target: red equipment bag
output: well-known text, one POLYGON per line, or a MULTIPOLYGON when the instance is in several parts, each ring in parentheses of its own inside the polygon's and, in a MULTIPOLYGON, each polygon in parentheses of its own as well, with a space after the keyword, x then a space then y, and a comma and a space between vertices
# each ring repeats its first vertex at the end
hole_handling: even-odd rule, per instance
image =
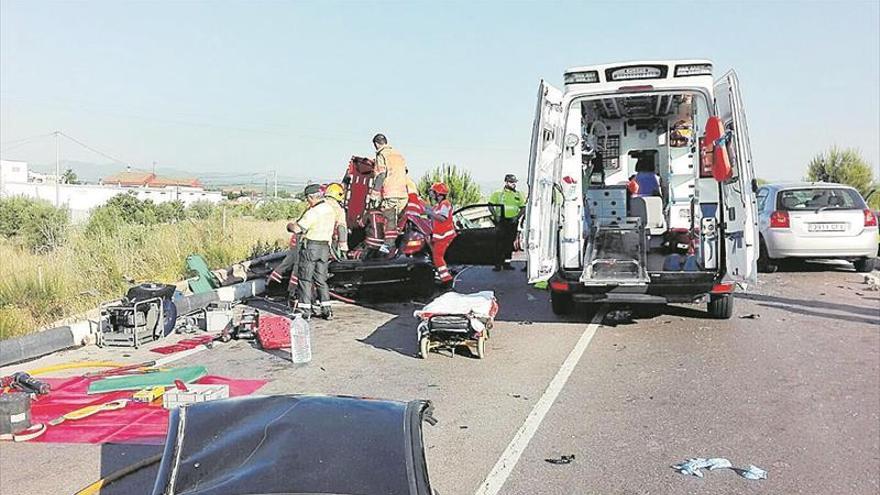
POLYGON ((705 153, 712 153, 712 174, 716 181, 723 182, 731 178, 732 174, 732 170, 726 146, 721 143, 716 144, 725 134, 723 122, 718 116, 713 116, 708 119, 703 144, 705 148, 705 153))
POLYGON ((259 325, 257 331, 257 338, 261 346, 265 349, 279 349, 291 346, 290 337, 290 331, 291 321, 289 318, 279 315, 271 315, 261 314, 259 320, 259 325))

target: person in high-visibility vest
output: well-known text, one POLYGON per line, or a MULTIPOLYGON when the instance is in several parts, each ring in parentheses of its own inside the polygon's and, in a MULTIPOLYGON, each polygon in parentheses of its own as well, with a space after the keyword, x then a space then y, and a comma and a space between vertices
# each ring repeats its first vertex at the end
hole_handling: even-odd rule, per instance
POLYGON ((519 221, 525 210, 526 202, 525 194, 516 190, 517 180, 516 176, 512 174, 506 174, 504 180, 504 188, 490 195, 489 204, 498 205, 494 217, 498 231, 496 239, 496 259, 494 271, 507 270, 513 270, 510 260, 512 256, 513 246, 516 239, 519 221))
POLYGON ((329 183, 324 192, 324 196, 329 204, 333 209, 336 215, 336 226, 333 240, 332 253, 336 259, 345 259, 346 254, 349 250, 348 243, 348 238, 347 217, 346 212, 342 205, 344 200, 345 192, 343 186, 338 183, 329 183))
POLYGON ((408 193, 408 178, 405 158, 400 152, 390 146, 385 135, 381 134, 376 134, 373 139, 373 144, 376 150, 373 187, 369 197, 372 203, 379 202, 385 219, 384 243, 379 250, 385 254, 390 254, 394 250, 399 233, 397 228, 399 215, 401 215, 406 205, 408 193))
POLYGON ((450 191, 444 183, 433 183, 428 193, 435 206, 425 209, 427 215, 433 220, 432 239, 432 257, 434 265, 441 283, 448 286, 452 283, 453 278, 448 269, 445 259, 445 254, 450 244, 457 235, 453 219, 453 208, 451 202, 447 199, 450 191))
POLYGON ((313 313, 317 314, 319 308, 322 318, 332 319, 328 280, 330 252, 330 243, 333 237, 337 221, 336 213, 330 204, 324 200, 319 184, 311 184, 304 189, 309 208, 293 227, 294 233, 301 233, 302 243, 299 266, 298 309, 304 319, 308 319, 313 313), (315 289, 320 303, 313 304, 315 289))

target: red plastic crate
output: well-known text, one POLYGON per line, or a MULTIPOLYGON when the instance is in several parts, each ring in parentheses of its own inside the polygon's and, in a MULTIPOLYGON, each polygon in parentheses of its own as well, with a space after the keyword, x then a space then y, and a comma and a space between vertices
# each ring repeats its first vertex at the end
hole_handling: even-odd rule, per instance
POLYGON ((265 349, 276 349, 290 347, 290 327, 292 322, 289 318, 278 315, 271 315, 261 314, 259 320, 259 324, 257 332, 257 338, 261 346, 265 349))

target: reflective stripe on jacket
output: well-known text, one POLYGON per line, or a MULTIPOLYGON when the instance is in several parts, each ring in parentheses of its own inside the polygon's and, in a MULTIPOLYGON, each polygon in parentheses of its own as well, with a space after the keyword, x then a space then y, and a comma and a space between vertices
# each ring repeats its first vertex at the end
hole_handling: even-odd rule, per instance
POLYGON ((435 218, 433 222, 433 233, 432 237, 435 239, 444 239, 456 236, 454 221, 452 215, 453 209, 451 203, 447 200, 444 199, 434 207, 434 214, 436 215, 445 217, 445 220, 440 220, 439 218, 435 218))

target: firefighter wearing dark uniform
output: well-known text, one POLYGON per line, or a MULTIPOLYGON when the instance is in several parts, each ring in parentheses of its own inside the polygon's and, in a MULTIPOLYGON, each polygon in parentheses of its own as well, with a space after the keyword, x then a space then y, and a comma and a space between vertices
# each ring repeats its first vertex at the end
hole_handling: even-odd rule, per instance
POLYGON ((456 233, 452 214, 453 210, 452 203, 448 200, 449 188, 443 183, 434 183, 429 190, 429 196, 434 204, 433 208, 426 208, 426 214, 433 220, 432 245, 432 256, 434 265, 441 283, 448 286, 454 280, 449 271, 445 259, 445 254, 449 246, 457 234, 456 233))
POLYGON ((306 187, 305 194, 310 207, 295 224, 294 231, 302 234, 302 245, 299 264, 298 310, 306 320, 313 314, 319 314, 326 319, 332 318, 328 281, 330 246, 337 222, 337 215, 331 205, 323 200, 320 185, 314 184, 306 187), (321 303, 314 301, 315 291, 321 303))
POLYGON ((289 302, 291 308, 296 308, 296 302, 298 287, 298 265, 301 245, 300 238, 300 234, 294 233, 296 223, 292 222, 288 224, 287 229, 291 234, 288 251, 285 257, 279 265, 272 271, 268 277, 268 283, 274 282, 281 283, 283 274, 290 270, 291 273, 288 284, 289 302))

